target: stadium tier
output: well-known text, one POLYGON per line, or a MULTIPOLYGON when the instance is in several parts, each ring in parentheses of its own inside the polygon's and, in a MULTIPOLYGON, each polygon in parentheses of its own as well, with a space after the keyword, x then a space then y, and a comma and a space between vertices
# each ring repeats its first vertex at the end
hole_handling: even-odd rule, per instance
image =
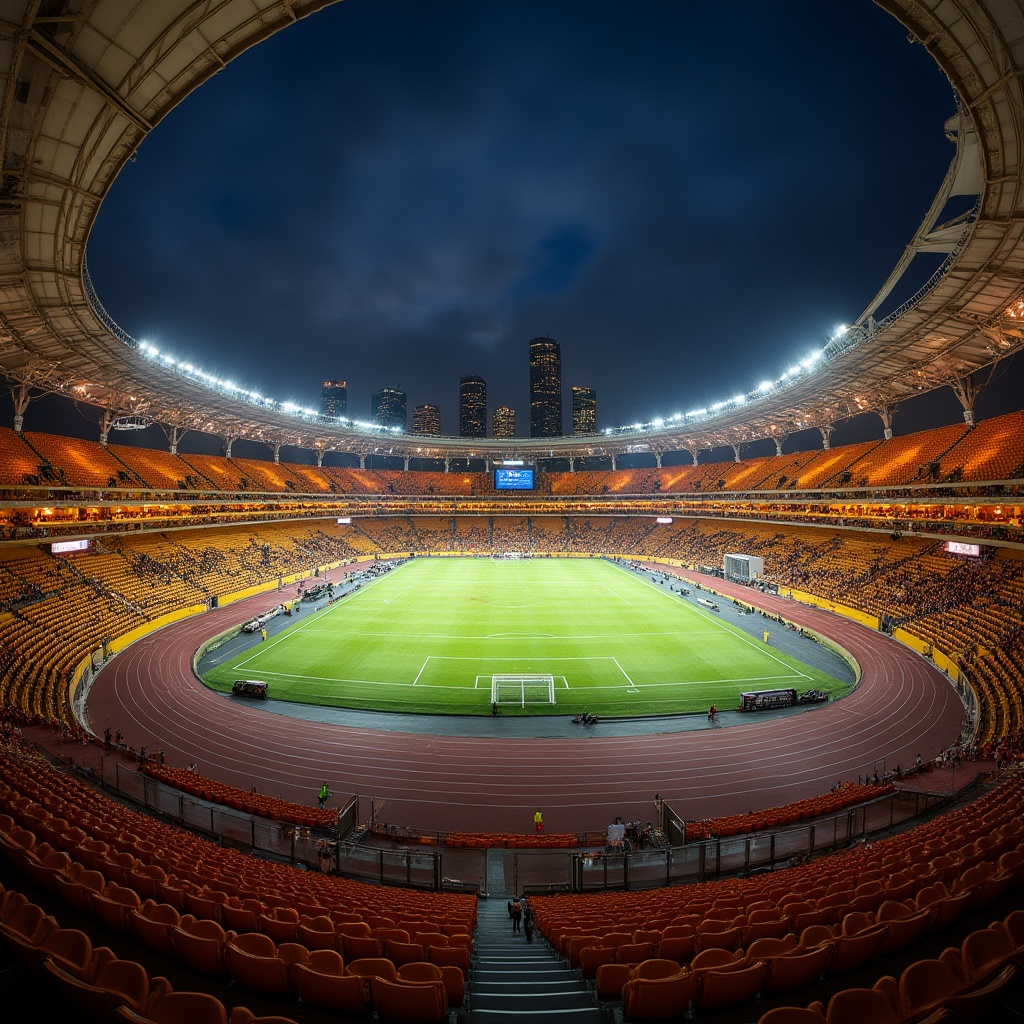
MULTIPOLYGON (((1024 411, 986 419, 970 430, 960 423, 897 437, 787 455, 666 468, 543 473, 539 491, 556 495, 662 495, 714 491, 737 493, 786 490, 851 489, 1020 480, 1024 467, 1024 411)), ((204 455, 172 455, 167 452, 90 442, 40 433, 20 433, 0 427, 3 482, 13 485, 128 491, 141 489, 225 493, 357 494, 431 496, 495 496, 491 474, 480 472, 437 472, 351 469, 204 455)))

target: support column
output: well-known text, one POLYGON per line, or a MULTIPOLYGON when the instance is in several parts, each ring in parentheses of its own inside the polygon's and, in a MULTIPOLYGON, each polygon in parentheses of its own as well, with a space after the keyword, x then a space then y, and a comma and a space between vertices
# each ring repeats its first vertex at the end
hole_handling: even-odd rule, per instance
POLYGON ((317 467, 322 468, 324 456, 325 456, 326 450, 322 448, 316 448, 315 450, 317 461, 317 467))
POLYGON ((223 437, 224 445, 224 454, 225 458, 230 459, 232 456, 232 450, 233 442, 238 438, 231 436, 223 437))
POLYGON ((280 450, 282 446, 282 442, 275 442, 273 445, 273 460, 274 464, 280 464, 280 450))
POLYGON ((655 451, 656 468, 660 470, 662 467, 662 451, 655 451))
POLYGON ((99 425, 100 427, 100 434, 99 441, 102 446, 106 447, 108 443, 109 432, 116 418, 114 412, 109 409, 103 409, 99 425))
POLYGON ((741 463, 741 444, 732 444, 731 446, 734 453, 734 463, 741 463))
POLYGON ((167 435, 169 443, 169 452, 173 455, 177 455, 177 451, 180 441, 188 431, 187 429, 177 425, 172 425, 167 435))
POLYGON ((612 454, 611 459, 611 467, 613 472, 617 470, 617 458, 615 454, 612 454))
POLYGON ((783 454, 783 445, 785 438, 774 438, 775 443, 776 447, 776 456, 780 458, 783 454))
POLYGON ((450 470, 450 457, 444 457, 444 472, 449 474, 450 470))
POLYGON ((23 381, 16 387, 10 388, 14 406, 13 428, 15 432, 20 434, 23 428, 24 416, 31 401, 30 386, 27 382, 23 381))
POLYGON ((875 410, 881 419, 883 424, 883 435, 885 440, 890 440, 893 436, 892 422, 897 406, 886 406, 875 410))
POLYGON ((575 473, 575 457, 570 455, 569 458, 570 473, 575 473))
POLYGON ((409 472, 409 456, 407 455, 403 457, 403 468, 405 472, 409 472))
POLYGON ((365 455, 360 453, 359 458, 359 468, 364 471, 366 467, 365 460, 365 455))
POLYGON ((833 431, 833 426, 830 424, 825 424, 818 427, 820 433, 823 441, 823 450, 830 450, 830 438, 833 431))
POLYGON ((962 405, 964 421, 969 428, 973 428, 975 424, 974 403, 985 389, 986 384, 978 385, 974 384, 970 375, 966 377, 955 379, 950 382, 951 388, 962 405))
POLYGON ((697 450, 693 450, 691 453, 692 457, 692 466, 697 467, 699 463, 698 460, 698 454, 699 454, 697 450))

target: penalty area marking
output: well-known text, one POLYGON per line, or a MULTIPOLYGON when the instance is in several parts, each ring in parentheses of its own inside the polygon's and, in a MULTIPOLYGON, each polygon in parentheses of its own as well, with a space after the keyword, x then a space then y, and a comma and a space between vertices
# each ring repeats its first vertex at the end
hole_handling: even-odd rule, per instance
POLYGON ((626 690, 626 692, 632 694, 641 692, 629 675, 625 671, 615 657, 610 658, 622 674, 626 679, 628 683, 626 690))

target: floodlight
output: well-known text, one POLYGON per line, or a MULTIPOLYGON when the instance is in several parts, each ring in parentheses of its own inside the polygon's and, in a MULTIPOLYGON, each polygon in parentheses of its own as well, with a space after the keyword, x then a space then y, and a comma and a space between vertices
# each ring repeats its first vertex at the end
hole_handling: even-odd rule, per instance
POLYGON ((772 389, 774 385, 772 381, 765 380, 760 383, 757 388, 758 392, 766 392, 772 389))

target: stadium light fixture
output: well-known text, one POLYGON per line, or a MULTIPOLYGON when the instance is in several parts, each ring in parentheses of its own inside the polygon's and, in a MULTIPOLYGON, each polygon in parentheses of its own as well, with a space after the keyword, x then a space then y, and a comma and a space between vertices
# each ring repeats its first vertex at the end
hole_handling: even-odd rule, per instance
POLYGON ((660 516, 656 518, 656 523, 663 525, 669 525, 673 523, 673 518, 666 516, 660 516))
MULTIPOLYGON (((243 398, 263 408, 278 411, 286 415, 332 423, 377 434, 403 435, 405 431, 401 426, 389 426, 341 417, 325 417, 316 410, 302 406, 292 401, 280 402, 259 392, 246 389, 229 380, 222 380, 189 362, 179 361, 147 340, 137 342, 137 351, 145 358, 151 359, 193 381, 223 392, 234 398, 243 398)), ((855 329, 845 324, 839 324, 824 349, 812 351, 798 363, 791 366, 775 381, 763 380, 747 394, 735 396, 686 413, 676 413, 669 417, 655 417, 649 422, 603 428, 606 436, 664 428, 666 424, 708 417, 730 407, 740 406, 790 384, 792 379, 813 371, 827 352, 834 351, 832 346, 855 329)), ((1024 300, 1019 299, 1007 308, 1004 315, 1008 318, 1024 318, 1024 300)))

